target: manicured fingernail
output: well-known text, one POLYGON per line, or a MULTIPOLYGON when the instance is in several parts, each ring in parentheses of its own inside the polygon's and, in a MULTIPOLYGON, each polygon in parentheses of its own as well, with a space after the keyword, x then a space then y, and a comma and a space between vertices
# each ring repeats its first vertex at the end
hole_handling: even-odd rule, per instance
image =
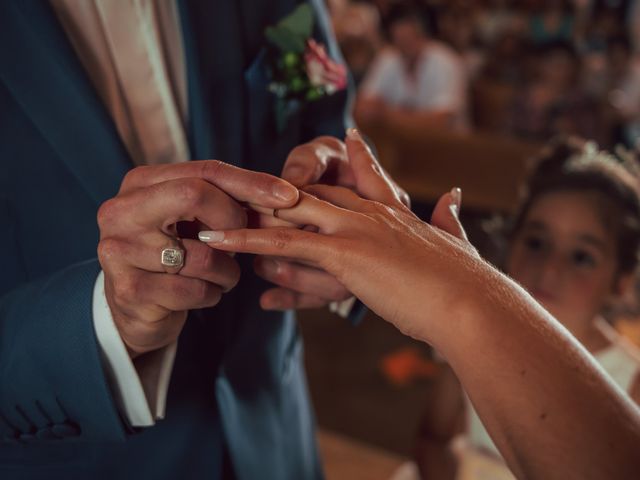
POLYGON ((272 192, 275 197, 281 200, 288 202, 295 201, 298 197, 298 190, 293 186, 289 184, 285 183, 276 183, 273 187, 272 192))
POLYGON ((215 231, 201 231, 198 235, 200 241, 210 243, 218 243, 224 240, 225 236, 223 232, 215 231))
POLYGON ((454 217, 458 218, 459 211, 457 205, 452 203, 449 206, 450 211, 454 217))
POLYGON ((347 137, 352 140, 360 140, 361 142, 362 138, 360 132, 355 128, 347 128, 346 133, 347 137))
POLYGON ((450 193, 454 204, 456 205, 458 211, 460 210, 462 197, 462 190, 458 187, 456 187, 452 189, 450 193))
POLYGON ((281 269, 281 265, 278 261, 270 259, 264 259, 262 262, 262 268, 269 272, 270 273, 274 274, 278 274, 281 269))

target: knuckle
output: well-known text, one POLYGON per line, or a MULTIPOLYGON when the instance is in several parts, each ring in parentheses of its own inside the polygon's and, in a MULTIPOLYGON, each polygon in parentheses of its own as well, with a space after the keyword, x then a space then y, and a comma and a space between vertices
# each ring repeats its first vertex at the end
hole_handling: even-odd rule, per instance
POLYGON ((237 262, 233 261, 230 270, 227 274, 228 286, 227 291, 228 291, 236 287, 240 280, 241 276, 241 270, 237 262))
POLYGON ((221 290, 216 286, 205 281, 197 281, 192 291, 192 298, 196 306, 214 305, 221 299, 221 290))
POLYGON ((284 285, 292 285, 296 284, 296 277, 297 277, 295 269, 289 265, 281 261, 275 278, 279 284, 284 285))
POLYGON ((178 184, 176 195, 181 205, 182 205, 186 208, 193 209, 202 205, 206 195, 206 183, 199 179, 195 178, 187 178, 189 179, 184 179, 178 184))
POLYGON ((202 163, 201 170, 200 174, 202 178, 209 179, 215 179, 223 173, 221 171, 225 168, 225 164, 218 160, 207 160, 202 163))
POLYGON ((241 272, 239 267, 233 269, 232 273, 230 275, 230 285, 229 289, 231 289, 235 288, 238 284, 240 280, 241 276, 241 272))
POLYGON ((276 249, 281 250, 285 249, 290 243, 292 239, 291 233, 286 230, 282 229, 276 231, 272 241, 273 245, 276 249))
POLYGON ((149 171, 153 167, 149 166, 138 166, 128 171, 124 178, 121 186, 121 190, 126 190, 133 187, 137 185, 147 176, 149 171))
MULTIPOLYGON (((205 303, 208 298, 210 294, 210 289, 208 284, 204 281, 196 281, 192 291, 192 297, 195 303, 199 305, 205 303)), ((176 293, 179 294, 183 290, 180 287, 176 293)))
POLYGON ((123 274, 116 277, 113 282, 114 298, 118 304, 125 304, 136 303, 140 296, 140 291, 141 285, 137 275, 131 274, 123 274))
POLYGON ((117 219, 118 215, 120 201, 116 196, 104 202, 99 208, 97 215, 97 219, 98 225, 101 231, 109 228, 109 226, 113 224, 114 220, 117 219))
POLYGON ((218 266, 217 255, 216 251, 208 247, 204 247, 206 248, 200 250, 201 253, 198 254, 199 258, 196 259, 199 268, 201 268, 206 271, 214 271, 218 266))
POLYGON ((379 202, 373 202, 372 207, 374 214, 380 217, 386 218, 395 216, 393 209, 387 205, 379 202))
POLYGON ((99 242, 97 250, 98 258, 101 265, 109 264, 113 258, 118 258, 122 251, 122 247, 121 243, 117 240, 110 238, 104 238, 99 242))
POLYGON ((212 285, 210 294, 209 294, 205 303, 206 306, 212 307, 218 304, 222 298, 222 291, 220 288, 214 287, 212 285))

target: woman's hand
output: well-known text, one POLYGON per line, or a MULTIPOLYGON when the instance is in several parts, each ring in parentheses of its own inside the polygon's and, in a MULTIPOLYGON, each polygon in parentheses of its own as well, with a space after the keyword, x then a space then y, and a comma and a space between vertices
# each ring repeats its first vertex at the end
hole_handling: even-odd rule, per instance
POLYGON ((221 250, 252 253, 296 260, 331 273, 347 288, 378 314, 394 324, 404 333, 423 340, 430 340, 430 329, 452 313, 452 306, 461 305, 459 285, 468 284, 469 272, 481 264, 476 252, 468 242, 457 217, 460 206, 460 191, 456 189, 440 198, 432 218, 432 226, 420 221, 401 201, 394 186, 383 173, 366 145, 359 136, 350 136, 346 141, 349 159, 360 176, 366 176, 366 184, 380 201, 364 199, 347 188, 316 185, 305 188, 296 207, 274 211, 278 219, 306 228, 296 229, 284 227, 233 230, 224 232, 206 232, 210 245, 221 250))
MULTIPOLYGON (((346 187, 358 192, 366 192, 371 200, 380 200, 380 194, 385 199, 388 183, 394 187, 395 199, 409 206, 409 196, 380 168, 379 172, 389 180, 381 192, 376 191, 376 184, 372 185, 367 181, 369 176, 355 169, 356 165, 348 160, 346 144, 336 137, 320 136, 307 143, 298 146, 291 151, 285 162, 282 173, 282 178, 301 189, 310 185, 322 184, 346 187)), ((334 302, 344 301, 352 297, 352 293, 333 276, 329 273, 300 264, 290 259, 265 256, 256 256, 254 263, 256 274, 274 285, 260 297, 261 308, 283 310, 309 308, 319 308, 334 302)), ((257 206, 256 210, 264 213, 260 215, 250 215, 250 226, 293 226, 272 216, 273 210, 264 211, 257 206)), ((347 133, 353 135, 354 131, 350 129, 347 133)))
MULTIPOLYGON (((330 272, 372 309, 407 334, 433 344, 447 358, 512 472, 520 479, 636 479, 640 470, 640 414, 636 406, 597 369, 587 351, 518 285, 481 260, 466 238, 456 215, 460 207, 458 190, 439 198, 430 226, 420 221, 394 197, 390 185, 382 202, 369 200, 341 187, 315 186, 304 190, 296 207, 277 210, 273 214, 304 229, 278 227, 207 232, 212 248, 290 258, 330 272)), ((352 139, 347 142, 350 162, 364 162, 357 170, 376 178, 378 188, 385 181, 363 142, 352 139)))

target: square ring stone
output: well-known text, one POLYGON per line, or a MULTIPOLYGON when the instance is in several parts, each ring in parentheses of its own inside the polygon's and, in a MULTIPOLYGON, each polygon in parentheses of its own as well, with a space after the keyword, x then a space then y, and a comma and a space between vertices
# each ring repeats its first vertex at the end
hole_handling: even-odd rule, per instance
POLYGON ((162 251, 162 259, 161 261, 163 265, 173 267, 177 267, 182 265, 184 259, 182 250, 174 248, 167 248, 162 251))

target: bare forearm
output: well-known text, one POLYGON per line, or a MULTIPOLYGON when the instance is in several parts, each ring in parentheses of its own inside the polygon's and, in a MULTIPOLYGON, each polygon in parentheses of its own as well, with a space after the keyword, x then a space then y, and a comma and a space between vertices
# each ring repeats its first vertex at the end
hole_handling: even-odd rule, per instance
POLYGON ((316 185, 312 194, 303 192, 296 207, 277 210, 279 219, 299 225, 316 225, 319 234, 304 230, 269 228, 219 232, 208 243, 215 249, 299 259, 331 273, 374 311, 404 333, 432 344, 447 358, 511 468, 521 479, 570 479, 635 478, 640 468, 640 420, 637 407, 610 383, 585 350, 521 288, 480 259, 468 242, 456 215, 460 208, 459 195, 452 192, 441 196, 433 212, 432 227, 420 221, 401 204, 391 184, 376 167, 375 161, 361 139, 347 138, 347 152, 361 185, 385 192, 386 203, 368 201, 345 189, 316 185))
POLYGON ((447 357, 499 449, 516 475, 523 478, 538 479, 636 478, 640 467, 640 419, 637 408, 604 376, 588 354, 568 333, 562 326, 532 300, 521 288, 497 272, 488 269, 486 281, 475 283, 487 286, 486 291, 474 291, 474 300, 466 301, 453 330, 437 333, 432 342, 447 357))

